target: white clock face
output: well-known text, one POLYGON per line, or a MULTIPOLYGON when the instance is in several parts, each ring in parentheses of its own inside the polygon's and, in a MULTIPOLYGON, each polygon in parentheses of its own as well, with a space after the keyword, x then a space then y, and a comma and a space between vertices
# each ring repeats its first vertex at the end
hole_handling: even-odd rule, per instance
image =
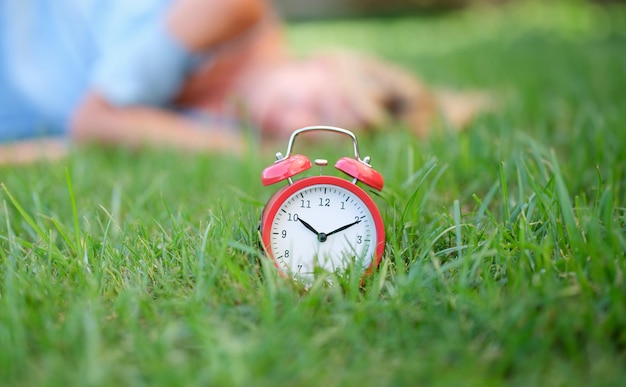
POLYGON ((317 184, 300 189, 287 198, 280 206, 271 224, 270 249, 277 264, 287 273, 306 282, 313 281, 315 271, 321 270, 331 272, 342 271, 353 265, 357 270, 369 267, 375 254, 377 237, 375 223, 370 211, 364 202, 354 193, 344 188, 327 184, 317 184))

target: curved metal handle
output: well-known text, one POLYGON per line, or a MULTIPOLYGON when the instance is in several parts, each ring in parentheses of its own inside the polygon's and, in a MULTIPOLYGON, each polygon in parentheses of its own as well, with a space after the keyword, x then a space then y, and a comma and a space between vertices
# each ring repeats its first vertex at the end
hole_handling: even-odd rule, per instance
POLYGON ((352 139, 353 143, 354 151, 354 155, 357 160, 362 161, 359 156, 358 145, 356 137, 351 131, 342 128, 330 126, 307 126, 299 129, 293 132, 289 140, 288 147, 285 156, 280 158, 288 158, 291 154, 292 149, 294 140, 299 134, 310 131, 322 131, 333 132, 343 134, 348 136, 352 139))

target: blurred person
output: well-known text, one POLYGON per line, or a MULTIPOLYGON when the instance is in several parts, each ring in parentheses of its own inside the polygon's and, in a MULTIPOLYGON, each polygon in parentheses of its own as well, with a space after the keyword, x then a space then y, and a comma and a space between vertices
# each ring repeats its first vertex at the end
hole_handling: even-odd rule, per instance
MULTIPOLYGON (((0 147, 0 162, 27 161, 41 157, 57 157, 63 154, 67 140, 111 144, 167 146, 195 150, 237 149, 242 146, 239 138, 220 122, 212 123, 208 131, 205 123, 188 117, 188 113, 212 103, 205 97, 206 91, 199 91, 192 86, 212 70, 220 68, 221 50, 239 51, 237 55, 252 55, 280 57, 280 46, 272 47, 277 31, 268 4, 258 0, 184 0, 82 1, 4 0, 0 5, 0 124, 0 141, 11 142, 0 147)), ((213 95, 218 95, 220 85, 205 82, 213 95)))
POLYGON ((181 0, 89 1, 3 0, 0 6, 0 141, 0 163, 26 162, 40 158, 56 158, 64 155, 68 141, 112 145, 172 147, 186 150, 240 152, 244 144, 237 128, 247 119, 265 139, 288 136, 293 130, 303 126, 321 124, 357 129, 377 128, 390 119, 399 119, 419 134, 424 134, 429 124, 441 111, 460 126, 476 111, 469 100, 445 102, 405 70, 373 58, 346 52, 325 53, 302 59, 289 57, 281 31, 281 26, 269 2, 258 0, 181 0), (451 114, 458 106, 465 107, 468 113, 451 114))

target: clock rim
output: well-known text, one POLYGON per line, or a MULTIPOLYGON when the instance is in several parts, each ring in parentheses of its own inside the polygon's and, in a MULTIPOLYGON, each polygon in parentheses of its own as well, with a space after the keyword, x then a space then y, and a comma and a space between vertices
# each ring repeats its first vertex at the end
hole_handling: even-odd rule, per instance
POLYGON ((272 254, 270 243, 271 231, 271 225, 282 204, 292 195, 298 191, 316 185, 326 184, 339 186, 355 194, 366 206, 372 216, 376 232, 376 245, 374 251, 374 256, 370 264, 365 270, 364 275, 370 274, 380 263, 384 252, 385 242, 385 230, 383 221, 378 207, 370 196, 360 187, 356 184, 344 179, 334 176, 313 176, 304 178, 282 188, 272 195, 265 206, 261 218, 260 228, 263 245, 267 256, 273 261, 275 267, 283 274, 288 275, 280 266, 272 254))

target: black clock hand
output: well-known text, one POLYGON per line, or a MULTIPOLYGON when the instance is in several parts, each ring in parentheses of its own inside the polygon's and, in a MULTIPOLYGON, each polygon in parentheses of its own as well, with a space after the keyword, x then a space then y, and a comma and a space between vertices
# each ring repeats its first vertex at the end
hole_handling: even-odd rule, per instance
POLYGON ((302 218, 298 217, 298 219, 307 229, 311 231, 319 237, 319 232, 313 228, 310 224, 303 220, 302 218))
POLYGON ((360 219, 353 222, 351 223, 343 226, 330 232, 325 234, 325 237, 327 237, 333 234, 340 232, 361 222, 361 220, 360 219))

